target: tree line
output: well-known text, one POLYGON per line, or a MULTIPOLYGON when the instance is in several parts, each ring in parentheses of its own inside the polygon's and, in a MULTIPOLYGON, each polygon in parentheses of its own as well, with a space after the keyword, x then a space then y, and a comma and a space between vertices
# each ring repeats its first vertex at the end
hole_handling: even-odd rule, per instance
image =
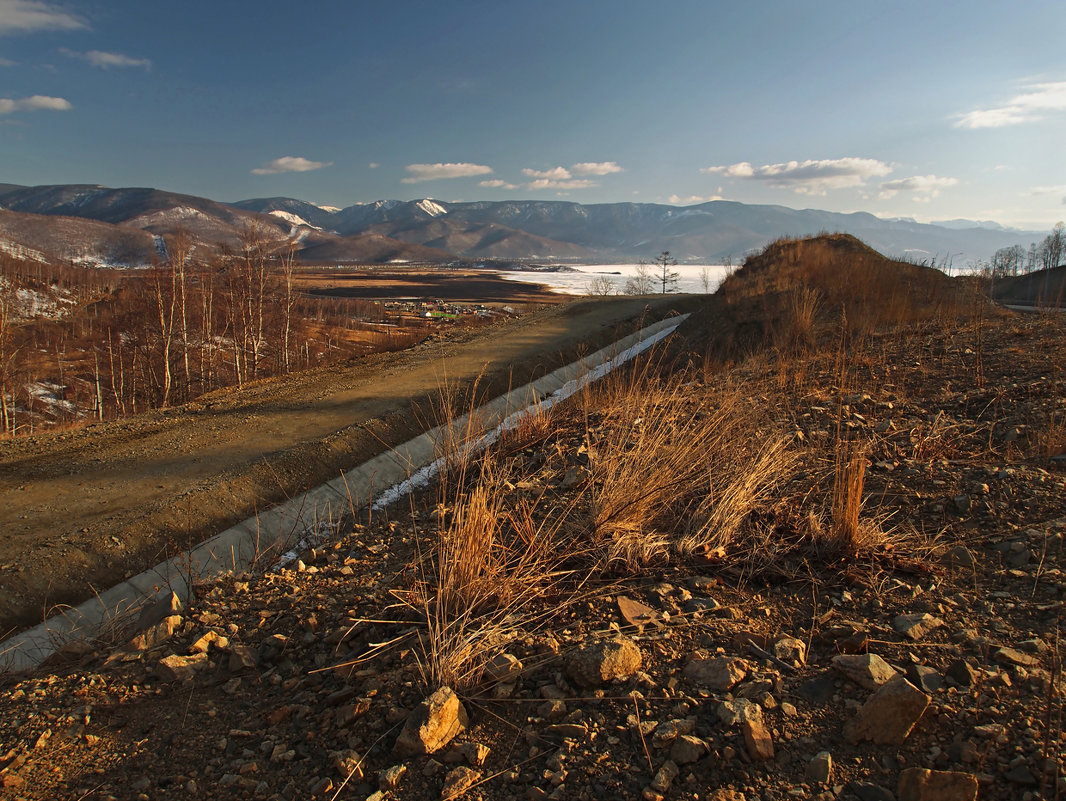
POLYGON ((994 277, 1010 277, 1027 274, 1043 269, 1050 269, 1060 265, 1066 252, 1066 224, 1060 221, 1042 241, 1030 243, 1028 248, 1018 244, 997 250, 990 261, 989 268, 994 277))

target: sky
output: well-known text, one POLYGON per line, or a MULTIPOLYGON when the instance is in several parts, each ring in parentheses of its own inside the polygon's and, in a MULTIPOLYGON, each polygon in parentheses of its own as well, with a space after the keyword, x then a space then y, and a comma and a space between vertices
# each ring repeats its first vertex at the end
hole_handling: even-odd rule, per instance
POLYGON ((388 198, 456 201, 522 199, 690 204, 717 199, 931 220, 989 220, 1029 230, 1046 230, 1066 215, 1066 5, 1062 0, 780 1, 652 0, 447 0, 317 0, 313 3, 231 0, 169 3, 117 0, 0 0, 0 183, 148 186, 223 200, 284 196, 337 207, 388 198))

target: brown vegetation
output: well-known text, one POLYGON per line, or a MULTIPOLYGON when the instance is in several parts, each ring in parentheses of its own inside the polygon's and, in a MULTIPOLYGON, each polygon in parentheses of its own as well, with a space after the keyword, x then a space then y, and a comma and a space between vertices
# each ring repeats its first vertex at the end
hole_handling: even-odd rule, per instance
POLYGON ((249 227, 236 248, 207 253, 182 232, 166 237, 166 259, 147 270, 100 270, 47 264, 0 253, 0 427, 0 436, 117 417, 180 404, 215 390, 335 362, 371 352, 404 349, 428 337, 433 329, 413 315, 391 319, 380 303, 353 297, 324 297, 304 292, 293 246, 279 243, 249 227))

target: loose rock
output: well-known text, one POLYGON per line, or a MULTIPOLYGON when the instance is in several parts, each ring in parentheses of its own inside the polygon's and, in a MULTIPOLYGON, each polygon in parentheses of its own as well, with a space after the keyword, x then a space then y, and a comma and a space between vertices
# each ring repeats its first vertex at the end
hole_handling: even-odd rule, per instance
POLYGON ((929 697, 899 675, 886 684, 869 698, 855 717, 845 725, 845 736, 852 742, 867 740, 876 744, 901 745, 929 705, 929 697))
POLYGON ((394 752, 402 756, 412 756, 434 753, 446 745, 468 725, 467 713, 453 690, 443 686, 426 699, 412 712, 395 744, 394 752))
POLYGON ((630 639, 623 637, 615 637, 614 639, 597 642, 583 646, 569 656, 566 663, 567 674, 578 684, 585 687, 597 687, 611 680, 628 678, 640 669, 642 662, 642 655, 638 646, 630 639))
POLYGON ((745 660, 732 657, 714 657, 709 659, 699 658, 694 658, 685 666, 683 675, 698 684, 713 690, 726 691, 747 677, 749 666, 745 660))
POLYGON ((889 665, 879 656, 875 654, 844 654, 833 657, 832 666, 852 681, 869 690, 876 690, 898 675, 897 671, 889 665))
POLYGON ((958 772, 936 771, 919 768, 910 768, 903 771, 900 775, 898 787, 898 801, 973 801, 977 798, 978 782, 972 774, 958 772))

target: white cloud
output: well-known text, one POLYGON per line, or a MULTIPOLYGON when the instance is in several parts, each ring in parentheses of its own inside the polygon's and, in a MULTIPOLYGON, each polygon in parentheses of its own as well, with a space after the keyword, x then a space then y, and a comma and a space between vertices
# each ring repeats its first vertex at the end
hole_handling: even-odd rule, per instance
POLYGON ((700 169, 700 172, 707 174, 721 174, 730 177, 751 178, 754 174, 754 169, 750 163, 746 162, 741 162, 732 165, 724 166, 714 166, 700 169))
POLYGON ((527 184, 528 189, 533 191, 547 189, 583 189, 598 186, 597 183, 587 179, 569 179, 561 180, 549 178, 540 178, 527 184))
POLYGON ((1052 194, 1057 194, 1061 192, 1066 192, 1066 185, 1053 185, 1051 186, 1037 186, 1032 188, 1029 192, 1030 195, 1038 196, 1052 194))
POLYGON ((941 189, 953 186, 958 183, 957 179, 949 177, 941 177, 934 175, 925 175, 892 180, 881 184, 880 198, 885 199, 892 198, 899 192, 915 192, 915 201, 926 201, 939 195, 941 189))
POLYGON ((673 193, 667 200, 670 204, 683 206, 694 205, 717 200, 721 200, 724 198, 721 195, 703 196, 692 195, 683 197, 673 193))
POLYGON ((571 172, 562 166, 558 166, 545 170, 536 170, 529 168, 522 169, 522 173, 530 178, 559 181, 572 178, 571 172))
POLYGON ((84 53, 61 48, 60 52, 67 57, 81 60, 101 69, 120 68, 142 68, 148 71, 152 66, 152 62, 148 59, 141 59, 129 57, 124 54, 93 50, 84 53))
POLYGON ((525 185, 530 190, 557 189, 584 189, 600 185, 592 180, 581 178, 575 178, 574 175, 601 176, 624 171, 616 162, 584 162, 572 165, 569 169, 562 166, 557 166, 544 170, 539 170, 531 168, 522 168, 522 174, 534 180, 525 185))
POLYGON ((34 111, 43 110, 64 111, 69 110, 73 107, 68 101, 62 98, 38 95, 26 98, 18 99, 0 98, 0 115, 13 113, 19 111, 34 111))
POLYGON ((409 184, 432 180, 457 178, 491 174, 493 171, 491 167, 470 163, 436 163, 432 164, 412 164, 405 166, 406 171, 411 175, 402 179, 400 183, 409 184))
POLYGON ((13 67, 17 65, 17 62, 0 56, 0 67, 13 67))
POLYGON ((497 188, 510 190, 517 189, 517 185, 509 183, 500 179, 491 179, 489 180, 484 180, 479 182, 478 186, 486 188, 497 188))
POLYGON ((1059 82, 1035 83, 1024 87, 1022 92, 1009 99, 1002 105, 985 109, 977 109, 964 114, 956 115, 955 128, 973 129, 1002 127, 1043 120, 1046 112, 1066 111, 1066 81, 1059 82))
POLYGON ((787 188, 801 194, 825 194, 827 190, 861 186, 871 178, 886 175, 892 171, 892 166, 875 159, 847 157, 838 159, 806 160, 764 165, 755 167, 746 161, 730 165, 706 167, 700 170, 706 174, 720 174, 728 177, 763 182, 772 187, 787 188))
POLYGON ((610 174, 622 172, 624 170, 615 162, 611 161, 609 162, 585 162, 572 165, 570 169, 573 174, 580 175, 604 176, 610 174))
POLYGON ((376 169, 380 167, 380 163, 376 162, 371 162, 367 165, 369 169, 376 169))
POLYGON ((40 0, 0 0, 0 34, 17 33, 27 33, 46 30, 73 30, 89 28, 87 23, 80 17, 54 5, 40 0))
POLYGON ((267 175, 292 172, 307 172, 331 166, 332 162, 315 162, 302 157, 285 156, 269 161, 265 166, 253 169, 252 173, 258 175, 267 175))

